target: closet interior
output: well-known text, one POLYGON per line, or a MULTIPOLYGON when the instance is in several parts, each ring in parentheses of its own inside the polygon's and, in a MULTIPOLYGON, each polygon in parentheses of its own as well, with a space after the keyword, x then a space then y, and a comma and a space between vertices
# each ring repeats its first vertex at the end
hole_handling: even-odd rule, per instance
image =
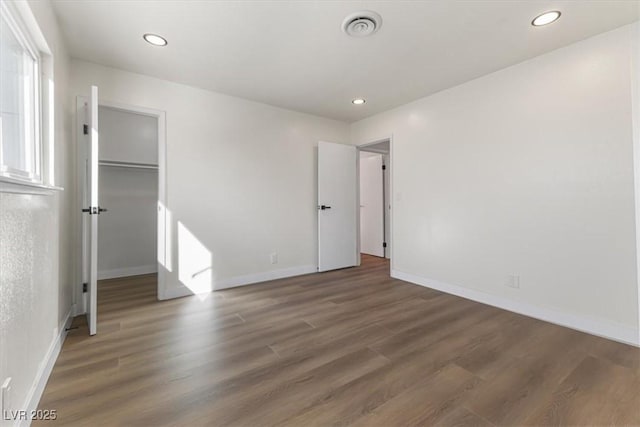
POLYGON ((135 112, 104 106, 99 106, 100 141, 99 156, 99 189, 101 205, 109 210, 99 218, 98 261, 98 279, 107 279, 153 273, 157 273, 157 212, 158 190, 158 118, 135 112))

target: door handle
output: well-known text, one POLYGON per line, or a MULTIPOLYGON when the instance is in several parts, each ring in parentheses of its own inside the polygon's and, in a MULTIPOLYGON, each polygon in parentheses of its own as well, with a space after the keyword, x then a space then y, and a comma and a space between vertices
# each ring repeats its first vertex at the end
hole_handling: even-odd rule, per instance
POLYGON ((319 206, 318 205, 318 209, 322 210, 331 209, 331 206, 323 205, 319 206))
POLYGON ((98 207, 92 207, 88 208, 84 208, 80 210, 84 213, 88 213, 91 215, 95 214, 99 214, 103 212, 107 212, 108 210, 109 209, 98 207))

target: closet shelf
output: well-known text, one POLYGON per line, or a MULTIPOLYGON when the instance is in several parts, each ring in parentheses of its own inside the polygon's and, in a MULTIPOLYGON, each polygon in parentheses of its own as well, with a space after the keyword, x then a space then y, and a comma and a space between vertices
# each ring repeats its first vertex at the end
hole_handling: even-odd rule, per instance
POLYGON ((131 162, 120 161, 104 160, 100 160, 98 163, 100 166, 113 167, 136 168, 141 169, 158 169, 158 165, 156 164, 139 163, 131 162))

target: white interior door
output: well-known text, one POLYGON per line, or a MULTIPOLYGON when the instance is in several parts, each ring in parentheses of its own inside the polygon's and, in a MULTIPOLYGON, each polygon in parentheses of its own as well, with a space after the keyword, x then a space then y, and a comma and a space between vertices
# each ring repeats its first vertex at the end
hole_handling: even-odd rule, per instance
POLYGON ((383 166, 383 159, 381 154, 360 152, 360 252, 384 258, 384 207, 383 192, 384 176, 382 168, 383 166))
POLYGON ((320 272, 348 267, 357 265, 357 190, 357 152, 354 146, 323 142, 319 142, 318 149, 318 232, 319 250, 318 267, 320 272))
POLYGON ((85 306, 90 335, 95 335, 97 331, 97 302, 98 218, 102 210, 99 205, 99 167, 98 163, 99 145, 98 122, 98 90, 97 86, 91 86, 90 95, 85 106, 86 114, 86 120, 84 128, 85 140, 84 158, 85 162, 83 209, 83 281, 86 285, 86 295, 85 306))

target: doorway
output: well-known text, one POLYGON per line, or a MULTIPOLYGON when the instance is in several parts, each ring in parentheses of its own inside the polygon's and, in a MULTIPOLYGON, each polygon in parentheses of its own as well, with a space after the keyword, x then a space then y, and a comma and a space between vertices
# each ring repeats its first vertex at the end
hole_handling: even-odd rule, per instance
MULTIPOLYGON (((86 313, 90 335, 96 334, 98 280, 111 281, 129 277, 129 283, 146 282, 147 293, 156 299, 162 298, 166 277, 165 265, 167 232, 164 206, 166 198, 166 167, 165 113, 141 107, 98 101, 98 88, 92 85, 90 97, 78 97, 77 110, 79 211, 83 212, 81 222, 82 264, 79 273, 83 281, 76 301, 80 304, 77 314, 86 313)), ((135 295, 136 289, 130 289, 135 295)))
POLYGON ((318 145, 317 167, 318 211, 318 268, 320 272, 356 266, 363 264, 385 266, 390 271, 393 263, 392 197, 393 192, 392 165, 393 140, 390 137, 358 146, 320 141, 318 145), (369 176, 378 189, 361 188, 360 184, 369 181, 369 176), (373 234, 369 234, 368 230, 373 230, 373 234))
POLYGON ((391 143, 390 138, 358 146, 359 213, 359 231, 358 238, 361 260, 368 259, 375 257, 390 260, 391 255, 391 143))
POLYGON ((100 105, 98 115, 100 127, 99 164, 99 186, 100 202, 108 211, 100 217, 98 228, 98 262, 97 279, 103 280, 142 275, 157 274, 157 219, 156 210, 158 195, 158 118, 132 111, 100 105))

